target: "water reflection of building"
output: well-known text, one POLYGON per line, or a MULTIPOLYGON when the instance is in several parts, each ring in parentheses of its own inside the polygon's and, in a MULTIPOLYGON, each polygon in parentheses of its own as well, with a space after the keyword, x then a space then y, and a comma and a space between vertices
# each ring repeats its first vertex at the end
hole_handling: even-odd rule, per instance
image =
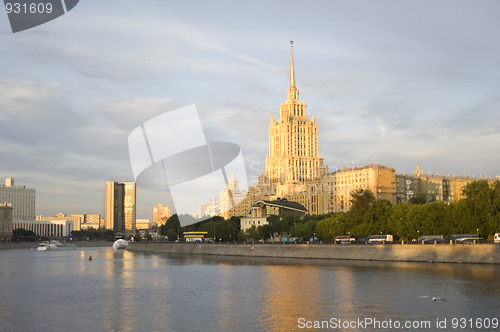
POLYGON ((111 330, 128 331, 134 324, 135 314, 137 313, 137 309, 134 304, 139 293, 134 292, 139 286, 135 277, 137 276, 136 265, 137 259, 133 253, 123 250, 107 250, 103 251, 104 258, 100 259, 105 278, 99 281, 101 288, 114 294, 109 297, 109 302, 99 303, 101 306, 100 311, 106 316, 114 319, 104 321, 106 325, 102 327, 107 330, 111 330))
POLYGON ((297 329, 297 321, 299 317, 306 317, 309 319, 322 319, 326 317, 323 313, 318 311, 318 304, 323 302, 323 292, 322 285, 319 279, 318 269, 310 266, 302 266, 298 268, 294 266, 264 266, 263 271, 262 287, 264 290, 265 298, 262 304, 262 318, 270 331, 285 331, 297 329))

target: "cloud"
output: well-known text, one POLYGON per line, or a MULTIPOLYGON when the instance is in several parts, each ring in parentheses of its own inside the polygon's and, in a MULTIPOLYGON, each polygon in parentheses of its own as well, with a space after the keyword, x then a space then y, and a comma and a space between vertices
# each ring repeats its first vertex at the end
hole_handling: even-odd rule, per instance
MULTIPOLYGON (((330 166, 385 162, 399 172, 411 170, 419 162, 432 172, 498 173, 497 147, 500 118, 498 96, 500 68, 498 62, 500 46, 493 41, 500 25, 495 15, 500 4, 488 1, 481 7, 464 1, 418 2, 381 1, 383 5, 353 1, 293 3, 260 1, 236 4, 225 2, 164 3, 150 0, 141 2, 115 1, 81 4, 69 15, 38 28, 39 33, 1 34, 0 50, 3 63, 0 82, 0 170, 12 166, 29 187, 39 188, 37 209, 49 210, 63 201, 70 206, 78 206, 77 200, 102 211, 103 205, 94 198, 102 194, 105 180, 131 179, 131 171, 128 159, 127 138, 132 129, 156 115, 191 104, 196 104, 208 139, 234 142, 241 146, 250 176, 263 166, 268 149, 268 127, 271 116, 277 117, 288 86, 289 40, 293 38, 297 87, 308 106, 307 113, 318 118, 320 152, 330 166), (82 194, 78 189, 78 183, 86 183, 82 194), (300 20, 289 20, 298 13, 300 20)), ((149 214, 151 209, 140 207, 149 214)))

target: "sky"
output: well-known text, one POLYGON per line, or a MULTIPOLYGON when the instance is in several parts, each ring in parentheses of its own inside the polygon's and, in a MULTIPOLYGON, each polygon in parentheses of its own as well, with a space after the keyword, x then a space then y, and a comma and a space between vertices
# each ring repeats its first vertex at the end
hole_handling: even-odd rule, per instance
MULTIPOLYGON (((498 42, 500 2, 484 0, 477 2, 457 0, 381 1, 338 0, 288 1, 127 1, 82 1, 69 12, 51 22, 13 34, 5 11, 0 9, 0 178, 8 177, 10 168, 17 184, 36 189, 36 215, 50 216, 59 213, 104 213, 106 181, 134 181, 128 150, 128 136, 137 127, 162 113, 195 104, 207 141, 231 142, 240 146, 250 183, 255 182, 268 152, 268 127, 271 116, 279 117, 279 105, 285 100, 289 82, 290 40, 294 41, 295 76, 301 99, 307 104, 307 116, 316 115, 319 131, 319 150, 331 172, 341 167, 377 163, 396 169, 396 173, 411 173, 418 163, 426 173, 496 177, 500 173, 500 46, 498 42)), ((165 204, 165 198, 142 184, 137 178, 137 217, 150 219, 152 205, 165 204)))

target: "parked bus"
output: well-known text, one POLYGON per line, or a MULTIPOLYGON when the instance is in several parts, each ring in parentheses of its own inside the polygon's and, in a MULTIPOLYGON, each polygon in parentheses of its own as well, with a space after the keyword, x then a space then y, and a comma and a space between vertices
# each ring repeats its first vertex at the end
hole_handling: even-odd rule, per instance
POLYGON ((393 240, 393 236, 390 234, 382 234, 378 235, 369 235, 368 238, 368 242, 369 244, 382 243, 391 243, 393 240))
POLYGON ((349 244, 353 241, 355 241, 355 239, 349 236, 336 236, 334 239, 334 244, 349 244))
POLYGON ((473 243, 483 239, 477 234, 454 234, 456 235, 452 235, 451 238, 453 240, 457 243, 463 243, 461 244, 469 243, 473 243))
POLYGON ((427 244, 444 243, 448 242, 444 236, 445 235, 423 235, 419 237, 419 242, 422 243, 427 244))
POLYGON ((194 231, 190 232, 184 232, 183 234, 185 242, 190 242, 199 243, 203 242, 207 240, 205 237, 208 233, 209 232, 203 231, 194 231))

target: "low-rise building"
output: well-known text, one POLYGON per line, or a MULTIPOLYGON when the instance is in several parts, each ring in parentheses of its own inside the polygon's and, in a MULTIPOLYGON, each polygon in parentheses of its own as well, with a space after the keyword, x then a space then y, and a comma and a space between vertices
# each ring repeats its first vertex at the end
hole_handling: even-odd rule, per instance
POLYGON ((308 210, 302 205, 296 202, 290 201, 286 199, 282 199, 278 200, 270 201, 261 200, 254 203, 248 211, 246 216, 241 218, 240 221, 241 230, 243 231, 255 225, 256 227, 269 224, 268 223, 267 217, 274 215, 279 216, 296 215, 302 218, 308 213, 308 210))
POLYGON ((27 230, 33 231, 37 236, 42 237, 66 237, 71 236, 71 231, 75 230, 73 220, 65 220, 37 221, 15 220, 13 222, 13 229, 21 228, 27 230))

